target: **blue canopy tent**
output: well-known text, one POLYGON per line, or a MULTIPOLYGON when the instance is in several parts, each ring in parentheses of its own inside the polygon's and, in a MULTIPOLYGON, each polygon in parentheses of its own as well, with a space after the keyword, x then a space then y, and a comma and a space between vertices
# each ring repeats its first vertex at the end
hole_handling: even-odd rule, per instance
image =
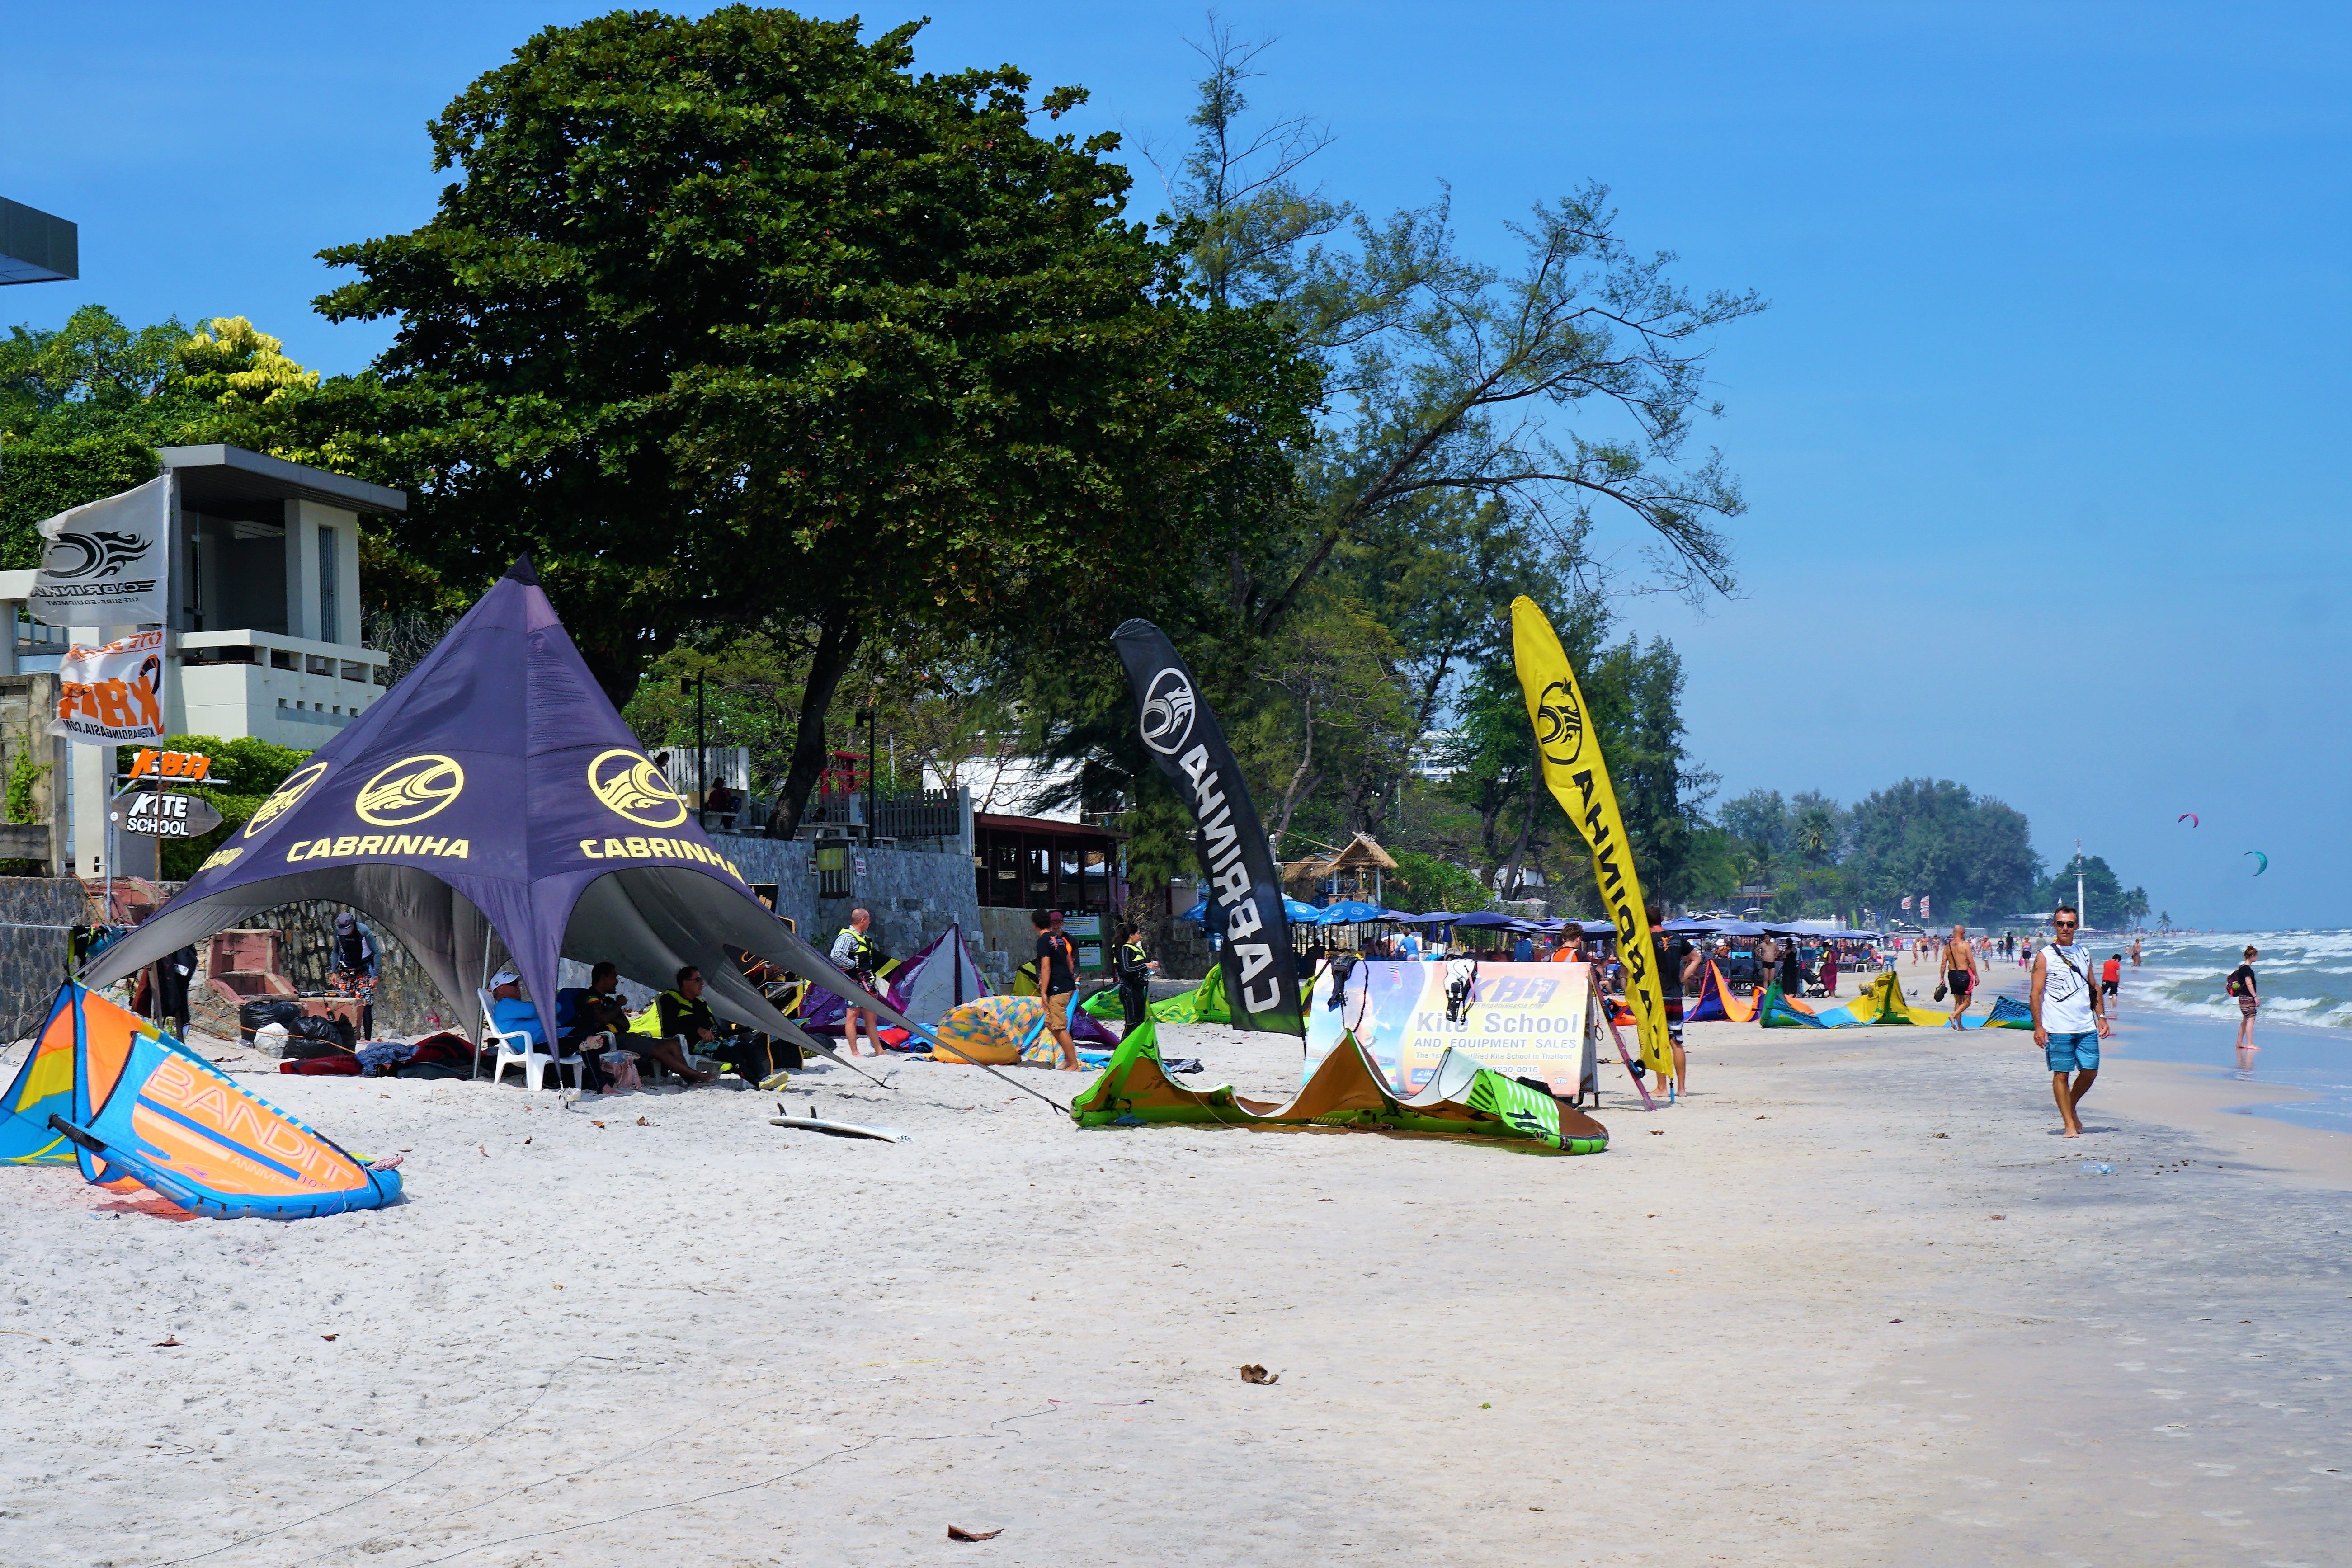
POLYGON ((1395 921, 1401 918, 1396 913, 1362 900, 1344 900, 1315 910, 1312 918, 1315 924, 1328 926, 1380 922, 1395 921))
MULTIPOLYGON (((1286 916, 1294 924, 1315 924, 1320 912, 1316 907, 1285 896, 1284 903, 1286 916)), ((1208 906, 1204 897, 1177 918, 1206 926, 1208 906)))
POLYGON ((461 1018, 474 1019, 495 935, 524 980, 550 1041, 556 1040, 559 960, 612 960, 627 979, 667 988, 683 965, 701 967, 715 1015, 833 1056, 775 1007, 738 969, 738 953, 768 959, 923 1037, 928 1033, 866 993, 785 926, 755 896, 620 718, 562 629, 526 554, 513 565, 396 687, 309 758, 150 920, 87 962, 83 984, 101 987, 211 933, 290 901, 324 900, 360 910, 413 954, 461 1018))

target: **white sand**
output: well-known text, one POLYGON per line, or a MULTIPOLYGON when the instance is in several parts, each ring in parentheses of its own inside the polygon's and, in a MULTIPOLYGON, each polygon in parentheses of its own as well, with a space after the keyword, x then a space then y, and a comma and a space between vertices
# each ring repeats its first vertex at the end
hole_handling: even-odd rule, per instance
MULTIPOLYGON (((407 1151, 408 1201, 392 1211, 288 1224, 170 1220, 51 1171, 2 1170, 0 1564, 1160 1563, 2341 1563, 2352 1463, 2342 1198, 2304 1173, 2323 1153, 2267 1159, 2095 1097, 2086 1140, 2062 1144, 2030 1036, 1878 1030, 1833 1035, 1694 1026, 1695 1096, 1644 1116, 1608 1068, 1608 1154, 1554 1160, 1440 1141, 1162 1128, 1085 1132, 973 1069, 898 1063, 893 1094, 812 1071, 787 1099, 914 1133, 908 1145, 841 1142, 768 1127, 775 1096, 706 1089, 618 1096, 567 1112, 512 1087, 272 1078, 255 1086, 360 1152, 407 1151), (949 1543, 949 1523, 1004 1529, 988 1544, 949 1543), (1244 1361, 1278 1370, 1275 1387, 1242 1384, 1244 1361)), ((1168 1042, 1260 1090, 1296 1081, 1296 1045, 1201 1027, 1168 1042)), ((2232 1119, 2257 1155, 2297 1130, 2232 1119)))

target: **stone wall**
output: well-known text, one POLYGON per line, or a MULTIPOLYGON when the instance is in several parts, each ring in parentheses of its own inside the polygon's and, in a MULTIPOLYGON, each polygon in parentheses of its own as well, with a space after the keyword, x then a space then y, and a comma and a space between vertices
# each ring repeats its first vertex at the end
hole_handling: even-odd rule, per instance
POLYGON ((69 955, 68 929, 89 920, 93 910, 78 880, 72 879, 0 878, 0 1044, 25 1037, 37 1027, 42 1012, 66 975, 69 955))
MULTIPOLYGON (((446 1027, 469 1028, 465 1000, 446 1000, 422 966, 386 931, 362 913, 362 922, 374 937, 379 950, 379 977, 374 1001, 374 1025, 378 1037, 415 1036, 446 1027)), ((312 900, 277 906, 243 922, 247 928, 275 928, 283 933, 282 960, 286 974, 301 994, 329 992, 334 916, 347 908, 332 902, 312 900)), ((208 951, 205 943, 198 943, 200 955, 208 951)))
POLYGON ((962 854, 895 848, 853 849, 852 865, 863 862, 865 875, 853 878, 853 892, 845 897, 818 898, 810 841, 777 840, 753 836, 714 834, 712 842, 734 863, 747 882, 777 884, 777 912, 793 921, 800 935, 823 952, 847 923, 851 910, 863 906, 872 913, 878 940, 887 953, 903 958, 920 949, 953 923, 961 922, 976 949, 981 919, 971 858, 962 854))

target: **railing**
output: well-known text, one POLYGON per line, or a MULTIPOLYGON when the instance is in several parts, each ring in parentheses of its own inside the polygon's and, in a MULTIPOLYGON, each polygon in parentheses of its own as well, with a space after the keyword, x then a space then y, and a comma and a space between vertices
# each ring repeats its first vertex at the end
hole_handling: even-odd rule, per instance
POLYGON ((896 795, 819 795, 801 819, 803 826, 870 829, 874 837, 887 838, 961 840, 965 831, 967 790, 922 790, 896 795))

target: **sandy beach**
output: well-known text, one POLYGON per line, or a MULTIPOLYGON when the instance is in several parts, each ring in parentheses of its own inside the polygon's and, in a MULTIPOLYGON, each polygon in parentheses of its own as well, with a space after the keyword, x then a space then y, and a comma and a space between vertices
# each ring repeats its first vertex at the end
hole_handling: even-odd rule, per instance
MULTIPOLYGON (((801 1076, 788 1102, 909 1132, 906 1144, 835 1141, 768 1126, 775 1095, 661 1090, 578 1103, 468 1084, 269 1078, 255 1086, 362 1153, 406 1151, 407 1201, 390 1210, 288 1224, 175 1220, 53 1171, 5 1170, 0 1391, 15 1416, 0 1456, 0 1563, 13 1565, 952 1563, 2325 1563, 2340 1562, 2352 1461, 2342 1201, 2352 1140, 2230 1113, 2234 1087, 2114 1049, 2079 1142, 2063 1142, 2030 1035, 1879 1029, 1822 1034, 1693 1026, 1693 1095, 1645 1115, 1614 1066, 1603 1072, 1609 1152, 1573 1160, 1381 1135, 1155 1129, 1085 1131, 974 1069, 894 1062, 887 1092, 830 1068, 801 1076), (949 1526, 1003 1531, 981 1544, 950 1542, 949 1526), (1244 1362, 1279 1373, 1271 1387, 1240 1381, 1244 1362)), ((1297 1078, 1295 1044, 1200 1026, 1167 1042, 1243 1087, 1279 1093, 1297 1078)), ((1075 1079, 1031 1071, 1024 1079, 1062 1096, 1075 1079)))

